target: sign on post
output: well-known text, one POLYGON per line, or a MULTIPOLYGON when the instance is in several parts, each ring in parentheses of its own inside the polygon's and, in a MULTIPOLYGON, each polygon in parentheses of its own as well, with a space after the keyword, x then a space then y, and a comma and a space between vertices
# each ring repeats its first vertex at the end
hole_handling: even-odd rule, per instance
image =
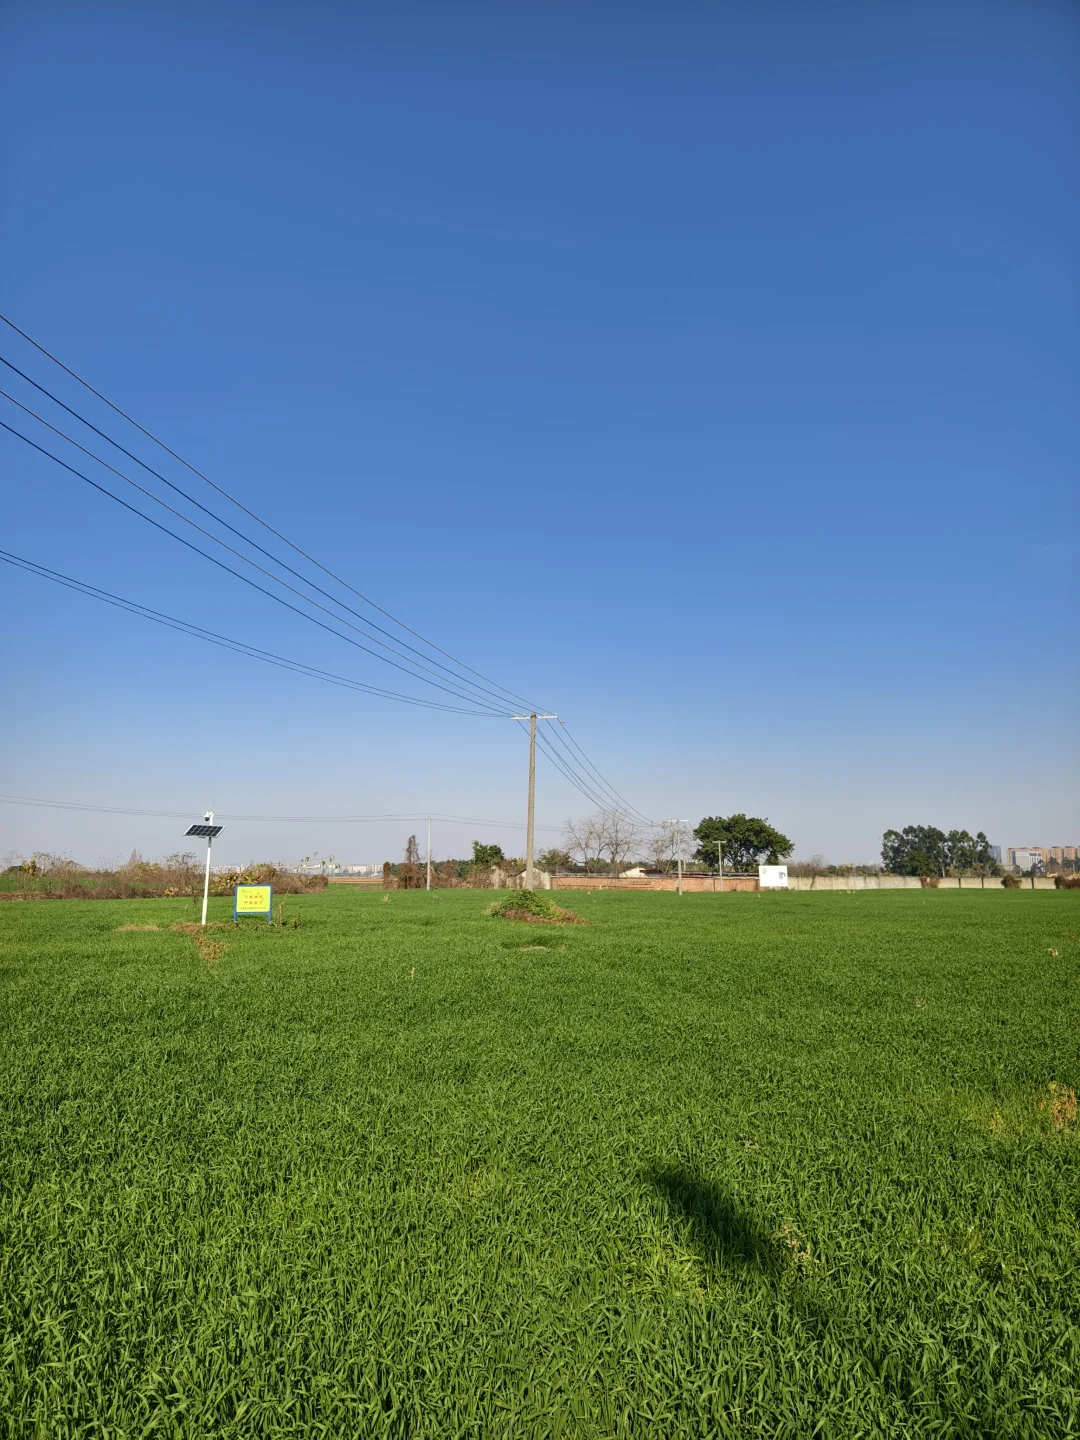
POLYGON ((234 924, 240 916, 266 916, 267 922, 272 924, 273 885, 268 885, 239 884, 234 887, 234 924))
POLYGON ((759 865, 758 870, 759 888, 788 888, 788 867, 784 865, 759 865))

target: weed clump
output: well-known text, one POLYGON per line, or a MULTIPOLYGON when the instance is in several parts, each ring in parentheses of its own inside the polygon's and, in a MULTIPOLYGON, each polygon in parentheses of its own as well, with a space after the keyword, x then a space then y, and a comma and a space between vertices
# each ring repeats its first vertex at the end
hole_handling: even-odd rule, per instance
POLYGON ((222 942, 214 941, 198 935, 194 940, 201 960, 208 965, 216 965, 228 947, 222 942))
POLYGON ((1053 1129, 1057 1132, 1072 1130, 1076 1126, 1080 1107, 1076 1092, 1073 1088, 1052 1080, 1048 1086, 1049 1095, 1039 1103, 1039 1109, 1047 1114, 1053 1129))
POLYGON ((491 917, 535 923, 564 924, 583 924, 587 922, 573 912, 557 905, 546 897, 532 890, 524 889, 493 903, 486 911, 491 917))

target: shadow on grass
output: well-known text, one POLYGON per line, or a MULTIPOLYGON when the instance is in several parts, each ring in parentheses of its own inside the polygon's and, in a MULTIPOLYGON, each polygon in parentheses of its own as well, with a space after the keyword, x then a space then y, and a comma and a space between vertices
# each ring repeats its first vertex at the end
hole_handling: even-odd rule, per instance
POLYGON ((646 1171, 644 1177, 663 1200, 671 1216, 688 1224, 692 1239, 707 1263, 722 1269, 748 1267, 774 1278, 783 1271, 786 1256, 777 1241, 758 1226, 726 1195, 715 1185, 693 1170, 676 1167, 663 1167, 646 1171))

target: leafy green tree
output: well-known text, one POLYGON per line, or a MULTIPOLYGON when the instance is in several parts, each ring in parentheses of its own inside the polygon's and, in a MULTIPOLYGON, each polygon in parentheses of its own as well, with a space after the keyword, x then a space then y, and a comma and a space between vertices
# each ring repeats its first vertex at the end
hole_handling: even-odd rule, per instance
POLYGON ((473 851, 473 864, 489 867, 504 862, 504 854, 499 844, 485 844, 475 840, 472 845, 473 851))
POLYGON ((970 873, 989 875, 1000 873, 1001 868, 991 855, 989 842, 984 832, 980 831, 973 837, 967 830, 952 830, 947 834, 933 826, 907 826, 901 831, 889 830, 883 835, 882 858, 886 872, 901 875, 932 875, 945 876, 950 868, 960 876, 970 873))
POLYGON ((984 832, 978 831, 975 838, 976 848, 975 868, 979 874, 986 876, 993 876, 1002 874, 1002 866, 991 854, 990 844, 984 832))
POLYGON ((549 870, 573 868, 574 863, 573 858, 568 851, 556 848, 552 848, 541 853, 537 862, 542 869, 549 870))
POLYGON ((927 826, 907 826, 901 831, 889 830, 883 835, 882 859, 885 870, 889 873, 908 876, 945 875, 949 861, 947 836, 938 828, 927 826))
POLYGON ((961 876, 973 870, 977 862, 978 846, 976 839, 965 830, 952 830, 947 837, 947 852, 949 865, 961 876))
POLYGON ((722 848, 725 865, 735 870, 752 870, 760 864, 776 864, 791 855, 795 845, 791 840, 769 824, 767 818, 749 817, 741 813, 726 817, 704 817, 692 834, 700 842, 693 858, 717 866, 719 852, 722 848))

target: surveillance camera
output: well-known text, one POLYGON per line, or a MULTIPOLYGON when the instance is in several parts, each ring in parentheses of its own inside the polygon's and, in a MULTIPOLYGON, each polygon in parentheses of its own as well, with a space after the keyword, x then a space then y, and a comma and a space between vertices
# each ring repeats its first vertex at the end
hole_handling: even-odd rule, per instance
POLYGON ((211 821, 212 816, 212 812, 209 811, 204 814, 204 821, 208 823, 211 821))

